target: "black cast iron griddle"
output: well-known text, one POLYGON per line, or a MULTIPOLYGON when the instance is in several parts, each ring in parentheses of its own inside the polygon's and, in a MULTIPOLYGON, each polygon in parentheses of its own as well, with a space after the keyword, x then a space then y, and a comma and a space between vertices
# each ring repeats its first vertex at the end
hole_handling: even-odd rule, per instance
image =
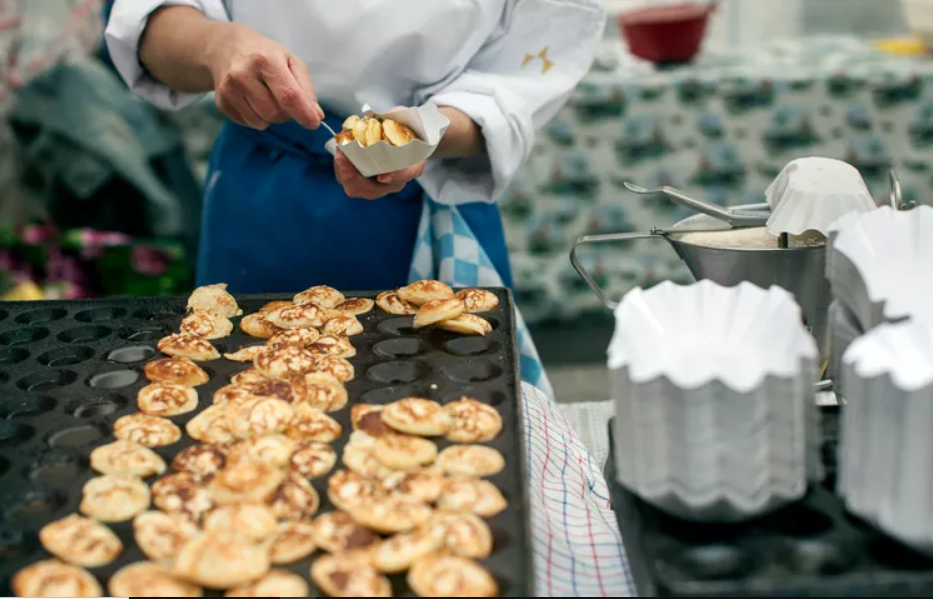
POLYGON ((736 525, 706 525, 681 521, 650 506, 616 482, 613 421, 609 422, 610 456, 606 466, 606 477, 631 571, 639 596, 678 597, 933 597, 933 561, 910 550, 848 514, 834 492, 839 419, 838 406, 822 407, 824 445, 822 454, 827 473, 824 484, 810 490, 803 500, 755 521, 736 525))
MULTIPOLYGON (((77 512, 83 484, 95 475, 87 466, 91 449, 113 441, 112 426, 119 417, 136 412, 136 393, 147 384, 142 366, 161 355, 154 350, 159 339, 178 330, 188 298, 165 299, 124 299, 66 302, 0 303, 0 592, 9 597, 9 578, 23 566, 50 557, 38 543, 37 532, 47 523, 77 512)), ((509 509, 488 521, 496 542, 492 556, 482 562, 497 579, 502 597, 525 597, 533 594, 526 472, 517 344, 512 295, 507 289, 496 288, 499 308, 483 315, 495 329, 485 337, 468 337, 433 329, 414 331, 411 317, 390 316, 377 308, 359 317, 366 331, 350 339, 359 354, 351 359, 357 377, 346 385, 351 399, 348 407, 331 415, 344 427, 344 435, 332 445, 340 456, 350 431, 349 408, 356 403, 385 404, 411 395, 448 403, 466 395, 495 406, 503 417, 503 433, 489 444, 506 456, 506 469, 490 479, 509 500, 509 509)), ((222 359, 202 364, 212 381, 198 388, 201 403, 197 412, 169 419, 181 428, 202 409, 211 405, 213 392, 228 383, 231 375, 251 366, 222 359)), ((134 544, 131 521, 111 526, 127 549, 112 565, 92 571, 105 588, 108 580, 120 567, 146 559, 134 544)), ((265 342, 245 335, 236 326, 232 337, 211 342, 222 353, 265 342)), ((244 314, 254 313, 268 301, 292 299, 286 296, 237 297, 244 314)), ((169 465, 174 455, 195 443, 185 434, 181 442, 155 450, 169 465)), ((320 514, 333 509, 327 497, 327 476, 311 481, 322 501, 320 514)), ((309 570, 315 555, 286 568, 310 581, 309 570)), ((401 576, 392 576, 394 596, 413 596, 401 576)), ((346 293, 347 297, 375 297, 375 292, 346 293)), ((441 439, 439 449, 450 445, 441 439)), ((311 583, 312 596, 319 595, 311 583)))

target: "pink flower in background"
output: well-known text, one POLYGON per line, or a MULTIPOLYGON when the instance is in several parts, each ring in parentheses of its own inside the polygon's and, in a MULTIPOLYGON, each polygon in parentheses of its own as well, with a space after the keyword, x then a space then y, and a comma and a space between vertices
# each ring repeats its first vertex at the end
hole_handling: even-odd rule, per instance
POLYGON ((30 224, 23 226, 20 232, 20 237, 23 243, 30 245, 39 245, 44 243, 53 238, 55 234, 55 228, 46 222, 45 224, 30 224))
POLYGON ((163 252, 155 248, 146 246, 138 246, 133 248, 132 260, 133 268, 139 273, 151 276, 157 276, 162 274, 167 270, 170 261, 168 256, 163 252))
POLYGON ((80 231, 80 241, 83 246, 88 247, 105 247, 129 245, 132 241, 130 237, 122 233, 97 231, 89 229, 84 229, 80 231))
POLYGON ((49 254, 47 265, 47 280, 55 282, 67 282, 79 285, 83 285, 84 281, 84 274, 78 260, 64 254, 58 250, 52 250, 49 254))

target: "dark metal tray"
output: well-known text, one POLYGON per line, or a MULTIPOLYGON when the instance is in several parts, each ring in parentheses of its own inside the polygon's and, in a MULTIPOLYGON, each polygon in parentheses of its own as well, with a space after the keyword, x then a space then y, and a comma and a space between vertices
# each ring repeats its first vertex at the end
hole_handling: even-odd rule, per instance
POLYGON ((705 525, 680 521, 646 504, 615 481, 613 424, 610 420, 610 456, 606 466, 606 478, 610 486, 612 506, 616 514, 638 596, 711 597, 933 597, 933 562, 879 533, 847 513, 841 501, 834 495, 839 412, 836 406, 821 409, 824 438, 823 458, 828 474, 824 484, 810 490, 803 500, 758 520, 740 525, 705 525))
MULTIPOLYGON (((112 426, 119 417, 136 412, 136 394, 147 383, 142 371, 145 362, 160 356, 154 346, 163 336, 177 331, 184 313, 186 298, 126 299, 67 302, 0 303, 0 592, 9 597, 9 578, 24 565, 50 557, 38 543, 37 532, 44 524, 78 511, 81 488, 94 474, 87 465, 91 449, 113 441, 112 426)), ((384 404, 408 396, 425 397, 446 403, 467 395, 497 407, 503 419, 503 433, 489 445, 501 451, 507 460, 506 470, 490 479, 510 501, 509 509, 488 521, 496 542, 492 556, 483 562, 499 583, 501 597, 520 597, 533 593, 526 468, 516 332, 512 296, 507 289, 496 288, 500 307, 484 315, 495 329, 485 337, 464 337, 435 329, 414 331, 411 318, 389 315, 377 308, 360 317, 366 332, 351 339, 359 354, 351 360, 357 376, 347 384, 351 403, 384 404)), ((222 359, 204 364, 212 381, 198 388, 201 409, 211 406, 213 392, 228 383, 231 375, 249 366, 222 359)), ((105 588, 109 577, 123 566, 145 559, 133 541, 131 521, 112 526, 127 550, 113 565, 93 571, 105 588)), ((212 342, 222 353, 264 341, 246 336, 236 326, 232 337, 212 342)), ((281 296, 246 296, 237 298, 246 315, 254 312, 268 301, 291 298, 281 296)), ((345 428, 342 438, 332 444, 339 456, 350 432, 349 407, 331 415, 345 428)), ((194 443, 186 434, 178 444, 155 449, 170 465, 172 456, 194 443)), ((326 493, 327 476, 312 482, 323 502, 319 514, 332 509, 326 493)), ((309 568, 315 556, 286 568, 310 580, 309 568)), ((412 596, 402 576, 391 577, 396 596, 412 596)), ((200 411, 170 419, 181 427, 200 411)), ((375 297, 375 292, 346 293, 347 297, 375 297)), ((440 449, 450 444, 439 440, 440 449)))

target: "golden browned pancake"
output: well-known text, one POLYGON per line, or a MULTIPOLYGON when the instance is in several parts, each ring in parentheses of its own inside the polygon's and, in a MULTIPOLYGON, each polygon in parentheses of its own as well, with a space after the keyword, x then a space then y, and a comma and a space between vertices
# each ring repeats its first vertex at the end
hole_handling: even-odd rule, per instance
POLYGON ((184 357, 196 362, 203 362, 212 361, 220 358, 220 355, 216 348, 208 341, 200 337, 184 334, 174 334, 160 340, 157 345, 158 350, 164 354, 173 357, 184 357))
POLYGON ((272 434, 264 436, 258 436, 237 442, 228 449, 228 462, 235 463, 246 460, 251 460, 273 465, 279 468, 284 468, 288 466, 297 446, 295 441, 283 435, 277 434, 272 434))
POLYGON ((432 528, 441 544, 441 548, 457 556, 474 559, 487 559, 493 551, 493 536, 487 524, 479 517, 471 513, 437 510, 428 525, 432 528))
POLYGON ((361 141, 361 145, 368 147, 382 141, 382 124, 375 118, 366 119, 365 143, 363 142, 357 136, 357 139, 361 141))
POLYGON ((300 329, 284 330, 271 337, 266 343, 266 347, 272 349, 279 349, 289 346, 294 346, 306 348, 315 342, 320 338, 320 332, 313 328, 300 329))
POLYGON ((393 470, 413 470, 433 463, 437 456, 437 447, 434 442, 416 436, 397 434, 387 434, 375 438, 373 450, 374 457, 384 466, 393 470))
POLYGON ((311 304, 305 305, 295 305, 272 312, 266 315, 267 320, 275 326, 284 329, 311 328, 319 328, 323 326, 329 313, 326 309, 320 308, 311 304))
POLYGON ((102 597, 103 591, 95 577, 85 570, 54 559, 34 563, 18 571, 11 580, 11 587, 16 597, 102 597))
POLYGON ((335 136, 336 142, 340 145, 345 145, 354 141, 354 137, 352 131, 342 131, 335 136))
POLYGON ((203 520, 204 531, 208 533, 224 534, 244 541, 259 543, 274 535, 277 529, 277 521, 272 509, 265 505, 256 503, 232 503, 218 506, 206 514, 203 520))
POLYGON ((338 509, 346 511, 363 503, 374 501, 387 495, 377 481, 365 478, 354 472, 347 470, 337 470, 328 480, 328 497, 333 505, 338 509))
POLYGON ((319 410, 329 413, 338 411, 346 407, 349 398, 347 390, 342 383, 333 376, 324 372, 306 374, 293 382, 301 401, 319 410))
POLYGON ((294 404, 303 400, 301 392, 294 387, 291 382, 286 381, 268 379, 260 382, 244 385, 254 397, 259 397, 276 398, 290 404, 294 404))
POLYGON ((417 306, 400 298, 397 292, 393 291, 387 291, 378 295, 375 302, 378 307, 389 314, 400 315, 414 315, 417 311, 417 306))
POLYGON ((374 308, 375 303, 372 299, 364 298, 350 298, 337 305, 334 309, 337 311, 352 315, 357 316, 370 312, 374 308))
POLYGON ((376 437, 371 436, 362 431, 353 431, 348 442, 344 447, 342 458, 343 464, 349 469, 367 478, 379 479, 389 475, 393 471, 388 467, 382 464, 375 456, 376 437))
POLYGON ((267 314, 259 313, 246 316, 242 318, 239 325, 242 331, 250 336, 262 339, 267 339, 271 337, 281 330, 267 320, 267 314))
POLYGON ((299 305, 312 305, 326 309, 331 309, 338 305, 345 300, 344 295, 332 287, 324 286, 314 286, 296 295, 293 299, 294 304, 299 305))
POLYGON ((394 472, 384 477, 380 481, 382 487, 386 492, 404 499, 429 503, 435 503, 443 490, 445 480, 443 475, 437 468, 430 467, 421 470, 409 472, 394 472))
POLYGON ((347 337, 328 334, 322 336, 316 341, 308 346, 308 350, 314 354, 327 355, 348 359, 357 355, 357 351, 347 337))
POLYGON ((236 362, 247 363, 252 363, 258 354, 265 351, 265 347, 260 345, 261 346, 252 346, 244 347, 233 353, 226 353, 222 356, 228 360, 236 362))
POLYGON ((472 288, 469 288, 458 291, 454 296, 463 302, 468 313, 478 313, 487 312, 496 308, 499 303, 498 297, 490 291, 481 289, 472 288))
POLYGON ((99 473, 119 476, 145 478, 164 473, 167 467, 163 459, 152 450, 142 445, 127 440, 118 440, 112 443, 95 448, 90 454, 90 466, 99 473))
POLYGON ((383 126, 383 134, 386 140, 394 146, 398 147, 406 145, 417 138, 411 129, 404 125, 396 121, 389 119, 385 119, 382 124, 383 126))
POLYGON ((151 562, 138 562, 121 569, 112 576, 109 582, 109 590, 112 595, 119 597, 203 597, 203 592, 201 588, 177 576, 164 565, 151 562))
POLYGON ((316 491, 304 477, 295 473, 290 473, 286 479, 275 491, 268 502, 275 516, 281 521, 305 520, 314 515, 320 507, 320 500, 316 491))
POLYGON ((381 412, 382 421, 391 428, 402 433, 428 437, 443 436, 449 429, 451 422, 450 415, 437 402, 422 398, 408 397, 386 405, 381 412))
POLYGON ((192 539, 180 552, 175 563, 175 573, 186 579, 211 589, 228 589, 247 584, 264 576, 270 569, 269 549, 265 546, 241 541, 224 534, 216 534, 208 533, 192 539))
POLYGON ((326 443, 314 441, 309 441, 299 444, 289 460, 289 467, 291 471, 309 479, 319 478, 329 473, 336 466, 337 455, 333 448, 326 443))
POLYGON ((359 142, 361 146, 366 147, 366 137, 368 125, 368 119, 360 118, 353 122, 353 128, 352 130, 355 140, 359 142))
POLYGON ((399 534, 389 538, 373 551, 372 563, 380 571, 387 574, 396 574, 408 570, 412 563, 437 551, 440 547, 440 540, 434 533, 433 529, 425 526, 406 533, 399 534))
POLYGON ((289 521, 278 524, 277 532, 271 543, 271 560, 274 565, 285 565, 294 563, 310 556, 317 548, 314 539, 314 527, 312 523, 307 521, 289 521))
POLYGON ((208 483, 225 465, 227 460, 225 447, 214 445, 200 444, 187 448, 175 456, 172 463, 172 468, 178 472, 188 472, 200 483, 208 483))
POLYGON ((263 314, 267 314, 281 309, 289 306, 293 305, 291 301, 283 300, 278 300, 266 303, 263 307, 259 309, 258 313, 263 314))
POLYGON ((215 405, 243 404, 242 403, 253 397, 249 389, 249 384, 231 384, 220 388, 214 394, 211 402, 215 405))
POLYGON ((326 555, 317 559, 312 566, 311 571, 312 580, 319 589, 331 597, 392 597, 392 591, 390 581, 364 560, 357 557, 353 557, 337 555, 326 555))
POLYGON ((208 312, 194 311, 184 318, 180 326, 180 332, 186 334, 201 337, 207 340, 214 340, 227 337, 233 332, 233 324, 228 318, 212 314, 208 312))
POLYGON ((181 440, 181 430, 172 422, 164 418, 140 414, 130 414, 117 420, 114 425, 114 434, 117 439, 129 441, 148 447, 155 447, 171 445, 181 440))
POLYGON ((362 324, 354 316, 340 313, 336 313, 327 320, 322 330, 325 334, 337 336, 355 336, 363 333, 364 329, 362 324))
POLYGON ((106 526, 93 520, 76 515, 72 515, 46 525, 39 531, 39 539, 43 547, 51 554, 76 566, 87 568, 99 568, 112 563, 123 551, 123 546, 119 538, 106 526))
POLYGON ((359 116, 355 115, 351 115, 343 122, 342 127, 342 131, 353 131, 358 122, 361 120, 359 116))
POLYGON ((187 305, 188 312, 202 311, 228 318, 232 318, 242 314, 235 299, 226 291, 227 285, 223 283, 204 286, 195 289, 189 299, 187 305))
POLYGON ((407 580, 409 587, 418 595, 424 597, 494 597, 499 595, 498 587, 494 579, 484 567, 473 561, 460 557, 439 555, 422 558, 414 563, 408 573, 407 580))
POLYGON ((235 440, 226 417, 226 405, 220 404, 208 407, 196 416, 186 424, 186 430, 189 436, 197 441, 210 444, 226 444, 235 440))
POLYGON ((314 355, 304 348, 295 346, 288 346, 277 349, 270 349, 256 357, 254 364, 257 371, 267 378, 272 379, 286 380, 300 376, 309 372, 314 372, 316 367, 316 359, 314 355))
POLYGON ((437 458, 437 464, 445 474, 454 476, 487 477, 497 474, 505 468, 505 458, 497 449, 480 445, 453 445, 441 451, 437 458))
POLYGON ((382 419, 381 414, 386 406, 357 403, 351 407, 351 422, 354 430, 362 431, 371 436, 377 436, 392 433, 392 429, 388 427, 382 419))
POLYGON ((183 515, 196 523, 200 523, 205 514, 214 508, 215 503, 208 489, 202 485, 196 477, 186 472, 166 476, 155 482, 152 486, 153 503, 159 509, 166 513, 183 515))
POLYGON ((464 335, 483 336, 492 331, 492 325, 487 321, 481 317, 471 314, 464 314, 454 318, 436 323, 436 326, 440 329, 464 335))
POLYGON ((333 511, 321 515, 313 521, 313 534, 316 545, 324 551, 331 553, 341 553, 353 550, 359 550, 376 547, 380 541, 380 537, 367 528, 359 524, 346 513, 341 511, 333 511))
POLYGON ((451 426, 446 436, 448 440, 457 443, 474 443, 490 441, 498 436, 502 429, 503 423, 500 415, 493 407, 470 398, 462 397, 461 399, 446 405, 445 410, 451 415, 451 426))
MULTIPOLYGON (((343 358, 327 355, 314 355, 312 368, 311 372, 324 372, 332 375, 342 383, 345 383, 353 379, 355 375, 355 370, 351 363, 343 358)), ((307 374, 307 372, 299 373, 295 374, 307 374)))
POLYGON ((295 416, 295 412, 291 405, 277 398, 267 397, 253 397, 241 403, 231 403, 226 405, 226 416, 229 428, 234 437, 241 439, 284 432, 295 416))
POLYGON ((456 318, 464 314, 465 310, 463 302, 454 298, 441 300, 432 300, 422 305, 418 310, 414 318, 414 328, 422 328, 440 322, 456 318))
POLYGON ((235 385, 245 385, 251 383, 261 382, 268 379, 252 368, 234 374, 231 378, 231 383, 235 385))
POLYGON ((299 442, 315 441, 329 443, 336 440, 342 432, 342 426, 335 420, 327 415, 322 411, 313 407, 306 403, 296 405, 295 415, 285 432, 287 436, 299 442))
POLYGON ((194 388, 172 383, 151 383, 139 391, 137 403, 140 411, 151 416, 164 417, 178 416, 192 412, 198 407, 198 393, 194 388))
POLYGON ((277 570, 270 572, 260 579, 249 584, 229 590, 224 596, 228 597, 306 597, 311 593, 307 583, 302 577, 287 571, 277 570))
POLYGON ((209 375, 199 366, 194 362, 186 358, 165 358, 149 362, 144 369, 147 379, 151 382, 159 382, 177 384, 193 387, 208 383, 209 375))
POLYGON ((170 514, 157 511, 147 511, 137 516, 133 522, 134 536, 136 543, 145 556, 151 560, 162 562, 171 562, 185 544, 201 532, 199 528, 184 514, 178 513, 170 514))
POLYGON ((349 515, 358 523, 377 532, 385 534, 393 534, 410 531, 426 524, 432 516, 432 509, 423 503, 407 500, 394 495, 387 495, 374 500, 352 506, 348 511, 349 515))
POLYGON ((219 504, 225 504, 241 502, 266 503, 276 491, 286 477, 286 472, 274 466, 252 461, 245 461, 234 464, 230 464, 212 480, 209 487, 213 500, 219 504))
POLYGON ((433 280, 422 280, 413 283, 401 288, 397 291, 398 297, 417 306, 422 306, 430 301, 437 300, 451 299, 454 298, 454 292, 449 286, 439 281, 433 280))
POLYGON ((131 519, 149 508, 151 497, 149 487, 142 481, 136 478, 102 475, 87 482, 83 488, 80 509, 81 513, 88 517, 102 522, 111 523, 123 522, 131 519))
POLYGON ((446 510, 471 513, 484 518, 490 518, 504 511, 508 506, 508 502, 499 490, 491 483, 485 480, 467 477, 453 477, 446 481, 441 496, 438 501, 438 508, 446 510))

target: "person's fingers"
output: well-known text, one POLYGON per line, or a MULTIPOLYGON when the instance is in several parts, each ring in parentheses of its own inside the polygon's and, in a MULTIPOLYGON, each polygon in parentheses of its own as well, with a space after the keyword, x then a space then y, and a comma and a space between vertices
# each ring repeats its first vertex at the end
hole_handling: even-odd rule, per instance
POLYGON ((422 162, 418 164, 402 170, 381 175, 378 178, 379 183, 386 184, 386 185, 391 184, 400 183, 404 184, 422 175, 424 171, 425 163, 422 162))
POLYGON ((264 130, 270 125, 255 112, 246 100, 244 96, 237 94, 224 94, 217 96, 216 102, 218 107, 223 113, 228 115, 236 122, 242 125, 259 130, 264 130))
POLYGON ((251 109, 262 119, 268 123, 280 123, 290 120, 289 116, 278 104, 275 98, 270 90, 258 80, 253 80, 243 83, 244 96, 251 109))
POLYGON ((362 176, 345 155, 339 152, 335 158, 335 169, 337 180, 344 188, 347 195, 352 198, 374 200, 402 190, 406 186, 404 182, 388 185, 378 184, 362 176))
POLYGON ((311 99, 313 106, 321 122, 324 119, 325 115, 318 101, 316 93, 311 78, 309 68, 305 62, 293 56, 288 59, 289 68, 307 97, 311 99))
POLYGON ((317 111, 314 107, 314 103, 296 79, 289 66, 289 61, 285 54, 263 57, 257 61, 258 74, 263 83, 270 89, 278 104, 289 116, 304 126, 311 128, 315 128, 319 125, 320 121, 317 111))

